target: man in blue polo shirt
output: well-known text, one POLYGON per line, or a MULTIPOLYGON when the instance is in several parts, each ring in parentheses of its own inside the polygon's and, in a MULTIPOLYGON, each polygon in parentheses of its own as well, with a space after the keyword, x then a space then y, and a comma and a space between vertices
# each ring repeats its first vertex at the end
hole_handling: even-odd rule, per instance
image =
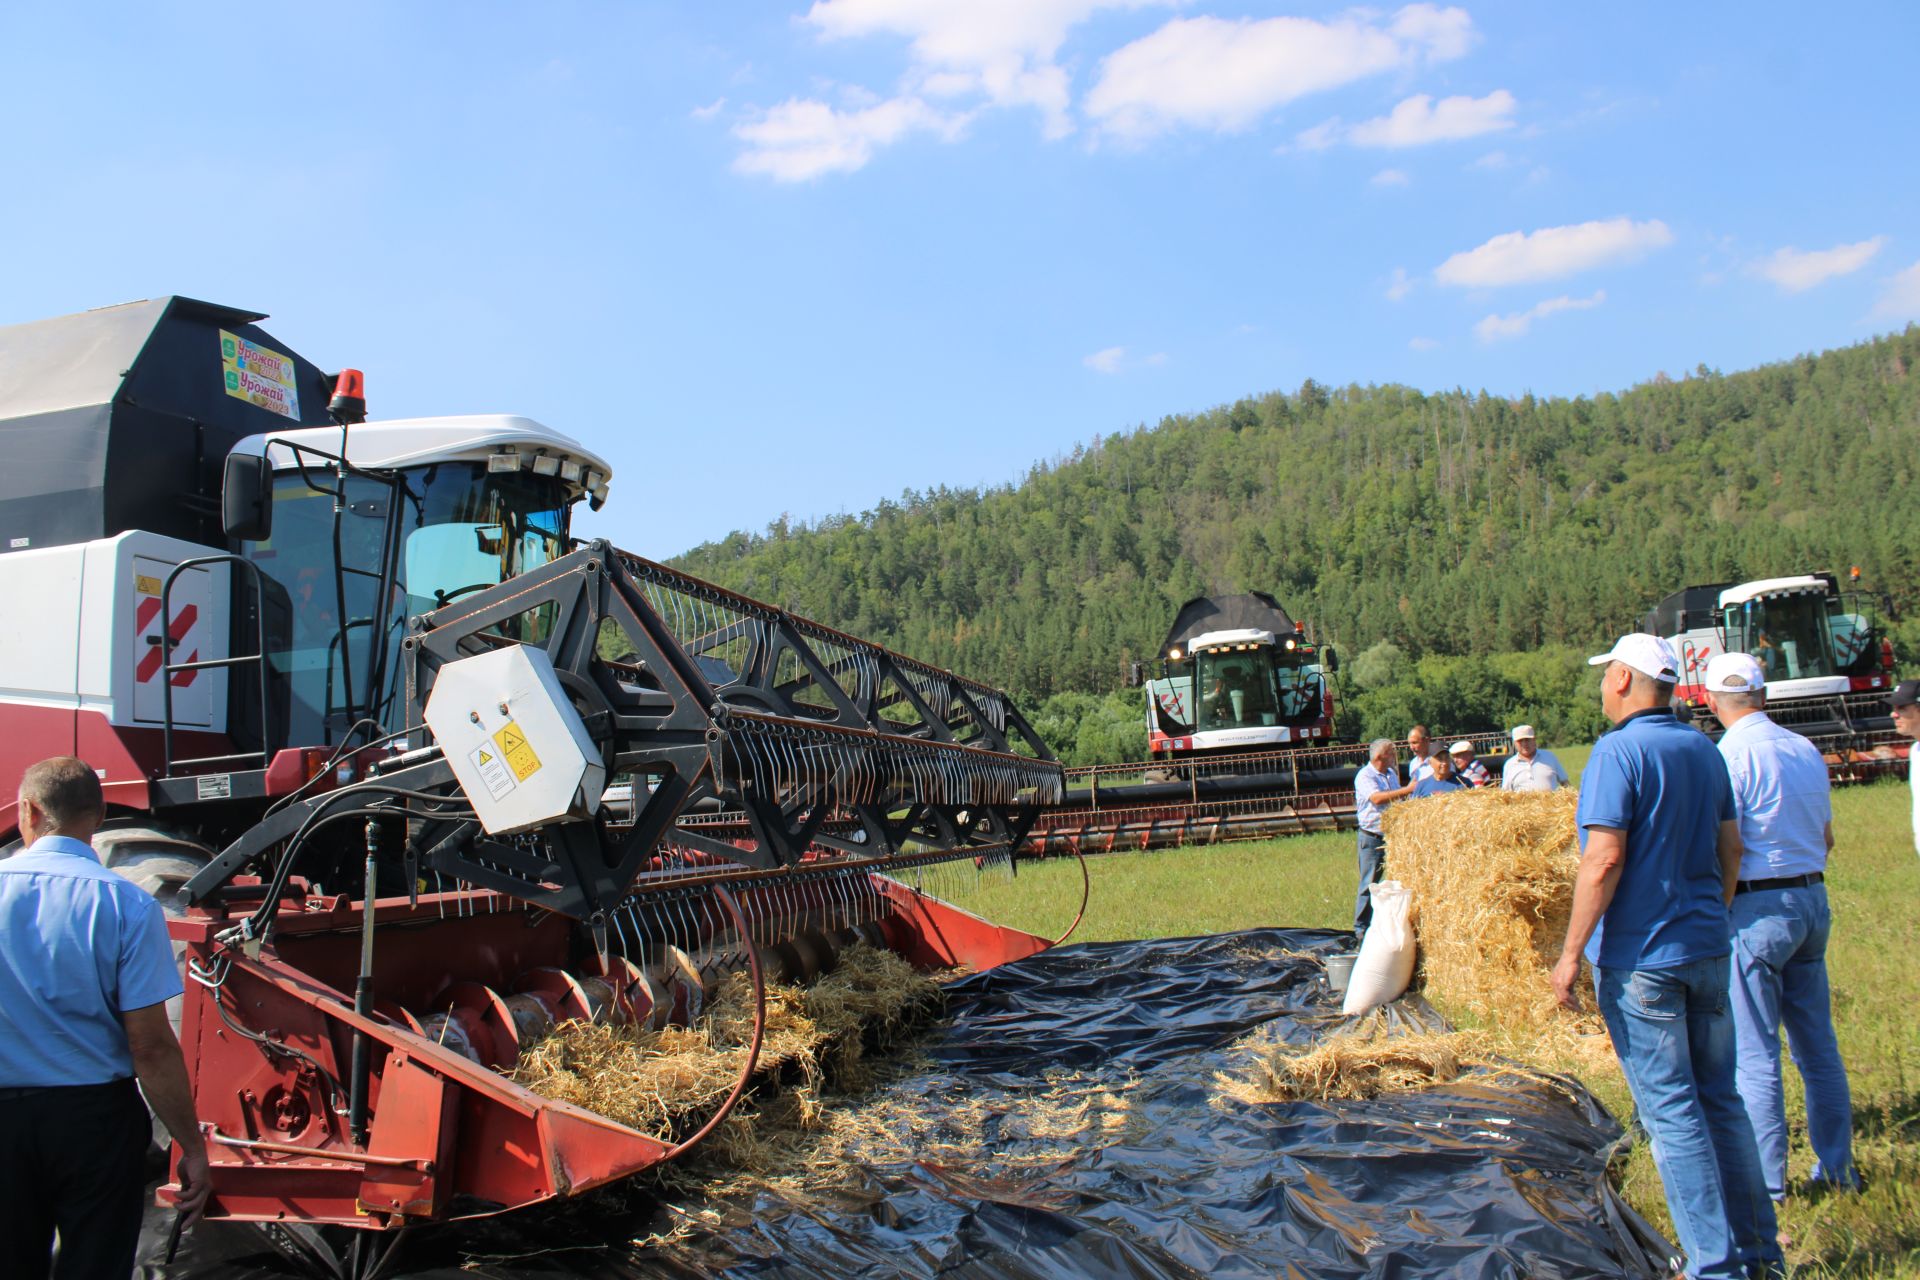
POLYGON ((88 843, 105 816, 99 779, 83 761, 63 756, 31 766, 20 781, 18 813, 27 849, 0 863, 0 1019, 8 1025, 0 1038, 0 1275, 10 1280, 87 1280, 132 1274, 142 1212, 145 1154, 152 1132, 140 1090, 181 1147, 179 1206, 189 1222, 208 1196, 208 1163, 192 1105, 182 1053, 168 1020, 165 1002, 182 991, 158 903, 131 882, 102 867, 88 843), (56 1233, 60 1242, 57 1268, 49 1269, 56 1233))
POLYGON ((1609 653, 1589 660, 1602 666, 1601 707, 1614 727, 1597 742, 1583 775, 1576 817, 1582 853, 1565 947, 1552 976, 1557 999, 1568 1008, 1578 1008, 1575 992, 1582 952, 1594 967, 1595 994, 1651 1147, 1689 1275, 1704 1280, 1735 1280, 1784 1272, 1774 1213, 1762 1179, 1753 1131, 1735 1088, 1735 1039, 1728 996, 1730 940, 1727 908, 1737 880, 1741 849, 1730 780, 1720 755, 1705 736, 1676 720, 1670 706, 1680 667, 1670 645, 1651 634, 1623 636, 1609 653))
POLYGON ((1765 712, 1765 683, 1762 665, 1748 653, 1729 652, 1714 656, 1704 672, 1709 708, 1727 730, 1718 745, 1732 780, 1744 853, 1731 909, 1734 942, 1732 996, 1737 1048, 1737 1086, 1754 1129, 1768 1193, 1777 1203, 1784 1197, 1788 1138, 1784 1112, 1779 1040, 1783 1022, 1804 1087, 1808 1137, 1817 1158, 1811 1180, 1849 1188, 1858 1185, 1852 1161, 1850 1088, 1833 1025, 1825 954, 1832 924, 1823 875, 1833 841, 1828 770, 1819 750, 1810 740, 1774 723, 1765 712))

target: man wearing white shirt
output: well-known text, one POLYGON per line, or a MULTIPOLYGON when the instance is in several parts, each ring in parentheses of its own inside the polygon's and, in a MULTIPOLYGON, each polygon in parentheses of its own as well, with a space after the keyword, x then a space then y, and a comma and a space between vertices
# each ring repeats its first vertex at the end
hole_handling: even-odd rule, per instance
POLYGON ((1356 774, 1354 793, 1358 826, 1356 835, 1357 845, 1358 885, 1355 904, 1354 933, 1363 936, 1371 921, 1372 911, 1370 888, 1381 876, 1385 850, 1381 819, 1381 807, 1413 793, 1415 783, 1402 784, 1395 766, 1395 745, 1389 738, 1379 738, 1370 743, 1368 763, 1356 774))
POLYGON ((1776 1203, 1784 1197, 1788 1142, 1778 1041, 1783 1024, 1804 1085, 1808 1137, 1816 1155, 1812 1180, 1849 1188, 1859 1185, 1852 1161, 1850 1090, 1833 1027, 1825 955, 1832 923, 1823 874, 1833 842, 1828 772, 1820 752, 1810 740, 1774 723, 1765 713, 1764 668, 1751 654, 1731 652, 1715 656, 1704 672, 1709 707, 1727 731, 1718 744, 1732 783, 1743 854, 1730 912, 1734 947, 1730 992, 1736 1040, 1736 1086, 1751 1120, 1767 1190, 1776 1203))
MULTIPOLYGON (((1893 718, 1899 732, 1920 744, 1920 680, 1907 680, 1897 685, 1890 697, 1893 718)), ((1915 770, 1915 757, 1920 755, 1920 750, 1909 749, 1909 776, 1912 795, 1912 822, 1916 851, 1920 854, 1920 773, 1915 770)))
POLYGON ((1534 727, 1523 723, 1510 732, 1516 753, 1503 765, 1502 790, 1526 792, 1551 792, 1568 783, 1568 774, 1552 752, 1538 750, 1534 727))

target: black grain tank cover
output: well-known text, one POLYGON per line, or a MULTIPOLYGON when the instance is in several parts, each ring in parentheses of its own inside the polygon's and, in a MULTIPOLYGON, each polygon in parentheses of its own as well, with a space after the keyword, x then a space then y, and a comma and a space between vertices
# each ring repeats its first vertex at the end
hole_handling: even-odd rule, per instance
POLYGON ((137 529, 224 548, 218 497, 225 456, 245 436, 324 424, 331 385, 324 373, 254 324, 265 316, 181 297, 162 297, 0 329, 0 553, 83 542, 137 529))
POLYGON ((1178 645, 1184 647, 1197 635, 1223 630, 1256 629, 1272 631, 1277 637, 1293 633, 1294 622, 1274 597, 1262 591, 1240 594, 1192 599, 1182 606, 1161 648, 1162 656, 1178 645))
POLYGON ((1708 629, 1717 625, 1719 594, 1732 583, 1712 583, 1685 587, 1660 600, 1641 620, 1641 630, 1663 637, 1670 637, 1686 631, 1708 629))

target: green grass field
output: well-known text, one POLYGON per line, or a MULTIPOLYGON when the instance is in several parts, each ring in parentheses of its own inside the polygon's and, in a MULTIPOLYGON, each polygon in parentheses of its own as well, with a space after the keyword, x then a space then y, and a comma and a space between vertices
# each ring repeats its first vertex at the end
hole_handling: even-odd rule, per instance
MULTIPOLYGON (((1781 1221, 1800 1275, 1824 1277, 1899 1277, 1920 1280, 1920 922, 1920 866, 1911 835, 1908 786, 1902 781, 1839 790, 1834 797, 1836 841, 1828 880, 1835 924, 1829 959, 1838 1032, 1853 1087, 1856 1158, 1869 1183, 1864 1194, 1817 1197, 1791 1193, 1781 1221)), ((1260 926, 1346 927, 1350 922, 1355 873, 1353 836, 1343 833, 1217 847, 1108 855, 1090 859, 1092 899, 1076 941, 1201 934, 1260 926)), ((997 921, 1053 936, 1063 928, 1080 901, 1079 864, 1057 860, 1023 867, 1017 885, 985 886, 964 904, 997 921)), ((1667 1223, 1663 1194, 1643 1143, 1618 1168, 1620 1184, 1632 1204, 1664 1230, 1667 1223)), ((1797 1073, 1784 1070, 1794 1142, 1789 1178, 1803 1179, 1811 1166, 1797 1073)), ((1624 1083, 1614 1074, 1588 1082, 1623 1119, 1632 1111, 1624 1083)), ((1583 748, 1558 753, 1576 777, 1588 751, 1583 748)))

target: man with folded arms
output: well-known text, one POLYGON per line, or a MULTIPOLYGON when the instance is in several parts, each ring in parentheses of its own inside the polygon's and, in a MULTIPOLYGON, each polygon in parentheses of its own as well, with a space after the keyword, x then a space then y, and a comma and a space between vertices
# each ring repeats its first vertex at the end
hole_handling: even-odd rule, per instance
POLYGON ((1718 745, 1730 773, 1744 852, 1731 910, 1733 934, 1732 1002, 1737 1045, 1737 1085, 1753 1127, 1768 1193, 1776 1203, 1784 1198, 1788 1136, 1784 1113, 1779 1043, 1782 1025, 1804 1084, 1808 1136, 1817 1158, 1811 1180, 1850 1188, 1857 1184, 1852 1162, 1850 1091, 1833 1026, 1825 955, 1831 923, 1823 872, 1833 843, 1828 772, 1819 750, 1806 738, 1774 723, 1765 712, 1764 669, 1750 654, 1730 651, 1713 657, 1704 674, 1709 708, 1727 730, 1718 745))
POLYGON ((1741 849, 1731 782, 1724 762, 1708 738, 1677 721, 1670 706, 1680 667, 1669 643, 1653 635, 1635 632, 1589 662, 1604 666, 1600 689, 1603 712, 1614 727, 1596 745, 1583 774, 1575 822, 1582 850, 1565 946, 1551 976, 1557 999, 1573 1010, 1582 951, 1593 966, 1595 995, 1651 1146, 1689 1276, 1711 1280, 1780 1275, 1785 1268, 1752 1128, 1735 1087, 1735 1038, 1728 991, 1731 947, 1727 908, 1738 878, 1741 849))

